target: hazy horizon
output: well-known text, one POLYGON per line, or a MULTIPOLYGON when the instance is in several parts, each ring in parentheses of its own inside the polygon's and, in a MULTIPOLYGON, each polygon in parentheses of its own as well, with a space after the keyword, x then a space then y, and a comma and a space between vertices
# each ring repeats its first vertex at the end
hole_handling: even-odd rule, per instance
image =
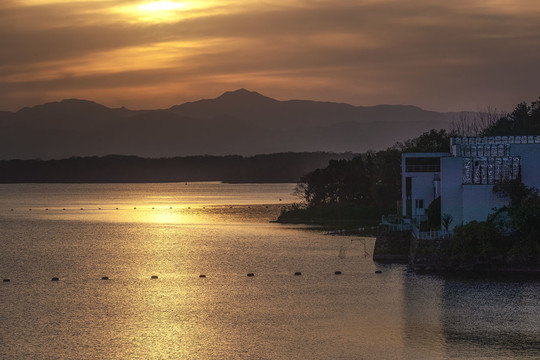
MULTIPOLYGON (((43 105, 54 104, 70 101, 76 101, 89 102, 105 106, 111 109, 124 109, 136 111, 144 111, 167 110, 175 106, 199 102, 200 101, 215 100, 226 94, 244 92, 260 95, 267 98, 281 102, 291 102, 298 101, 320 103, 330 103, 344 105, 349 105, 360 108, 369 108, 385 106, 396 106, 413 107, 428 111, 440 112, 441 113, 473 112, 482 111, 482 109, 470 110, 472 109, 466 109, 458 111, 439 111, 423 108, 414 104, 397 104, 383 103, 371 105, 356 105, 344 102, 325 100, 301 99, 279 99, 271 97, 255 89, 242 87, 237 89, 230 89, 214 96, 210 96, 183 102, 181 103, 172 103, 163 107, 155 108, 138 108, 130 107, 120 104, 113 106, 108 105, 107 101, 101 102, 91 98, 82 98, 70 97, 54 99, 53 100, 40 103, 27 104, 14 110, 0 108, 0 111, 10 112, 15 113, 26 108, 31 108, 43 105)), ((529 102, 527 99, 523 101, 529 102)))

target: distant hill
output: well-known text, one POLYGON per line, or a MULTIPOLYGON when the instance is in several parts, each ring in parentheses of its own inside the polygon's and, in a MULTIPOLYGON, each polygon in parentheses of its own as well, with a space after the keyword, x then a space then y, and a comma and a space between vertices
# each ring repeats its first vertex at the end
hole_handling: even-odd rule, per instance
POLYGON ((248 155, 283 152, 310 152, 317 151, 340 152, 363 152, 369 149, 377 150, 385 148, 399 141, 414 137, 430 129, 448 128, 452 120, 458 117, 459 113, 441 113, 423 110, 415 106, 389 105, 362 107, 338 103, 298 100, 280 101, 243 89, 225 93, 214 99, 206 99, 174 106, 168 109, 135 111, 124 108, 109 108, 91 101, 71 99, 24 108, 16 112, 0 111, 0 159, 56 159, 74 156, 101 156, 109 154, 133 155, 145 157, 166 157, 209 154, 214 155, 226 155, 231 154, 248 155))
POLYGON ((157 182, 212 181, 221 181, 231 183, 287 183, 298 182, 302 175, 315 169, 327 166, 330 160, 352 159, 356 154, 350 153, 330 153, 316 152, 314 153, 278 153, 245 157, 236 155, 220 156, 196 156, 152 159, 130 156, 109 155, 102 157, 75 157, 58 160, 0 160, 0 183, 124 183, 157 182))

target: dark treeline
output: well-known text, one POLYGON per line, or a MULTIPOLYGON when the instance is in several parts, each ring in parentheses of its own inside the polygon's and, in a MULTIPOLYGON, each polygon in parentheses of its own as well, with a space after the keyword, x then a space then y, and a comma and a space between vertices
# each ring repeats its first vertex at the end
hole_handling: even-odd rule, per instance
POLYGON ((401 154, 405 152, 449 152, 450 137, 480 135, 484 136, 503 135, 540 135, 540 101, 535 101, 530 106, 525 103, 519 104, 512 113, 496 118, 492 117, 487 121, 484 113, 475 119, 463 119, 455 124, 450 132, 443 130, 432 130, 414 138, 377 152, 368 152, 352 159, 332 160, 327 167, 314 170, 303 175, 297 187, 298 195, 304 199, 304 203, 294 205, 282 213, 279 220, 283 222, 302 223, 335 223, 357 225, 376 225, 383 214, 399 212, 397 203, 401 198, 401 154), (361 219, 358 214, 364 214, 361 219))
POLYGON ((468 117, 470 114, 463 114, 461 118, 453 123, 452 133, 461 136, 500 136, 505 135, 509 136, 524 135, 540 135, 540 101, 533 101, 530 106, 525 102, 519 103, 511 113, 505 115, 489 109, 485 112, 476 114, 476 117, 468 117))
POLYGON ((0 183, 125 183, 148 182, 219 181, 234 183, 297 182, 304 173, 325 165, 332 159, 352 159, 356 154, 348 153, 338 153, 316 152, 312 153, 283 153, 260 155, 246 157, 233 155, 229 156, 194 156, 152 159, 133 156, 112 155, 101 157, 75 157, 59 160, 8 160, 0 161, 0 183))

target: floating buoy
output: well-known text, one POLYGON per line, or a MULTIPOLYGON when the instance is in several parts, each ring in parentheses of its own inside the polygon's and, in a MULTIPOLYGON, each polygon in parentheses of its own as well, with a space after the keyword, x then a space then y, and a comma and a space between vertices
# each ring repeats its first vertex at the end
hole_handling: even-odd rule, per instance
POLYGON ((50 209, 47 208, 44 210, 48 211, 50 209))
POLYGON ((98 210, 101 210, 101 208, 98 208, 98 210))
POLYGON ((343 273, 340 271, 335 271, 335 275, 340 275, 343 273))
POLYGON ((151 279, 158 279, 158 276, 157 275, 153 275, 152 274, 151 279))
POLYGON ((116 210, 119 210, 119 208, 116 208, 116 210))
POLYGON ((32 209, 29 209, 29 211, 32 211, 32 209))
POLYGON ((202 274, 198 276, 200 277, 198 278, 206 278, 206 275, 202 274))
POLYGON ((54 277, 50 280, 53 281, 59 281, 59 278, 58 277, 54 277))
POLYGON ((100 279, 102 280, 108 280, 110 279, 106 276, 105 276, 100 279))
POLYGON ((10 279, 5 278, 4 277, 3 282, 10 282, 10 279))
POLYGON ((254 273, 248 273, 247 276, 250 277, 254 277, 254 273))
POLYGON ((79 209, 82 210, 83 210, 83 208, 79 209))
POLYGON ((295 272, 294 274, 295 276, 299 276, 303 274, 300 272, 295 272))
POLYGON ((375 273, 378 274, 382 273, 382 271, 380 270, 376 270, 375 273))
POLYGON ((63 212, 64 211, 67 209, 63 208, 63 212))
POLYGON ((134 207, 135 210, 138 208, 134 207))

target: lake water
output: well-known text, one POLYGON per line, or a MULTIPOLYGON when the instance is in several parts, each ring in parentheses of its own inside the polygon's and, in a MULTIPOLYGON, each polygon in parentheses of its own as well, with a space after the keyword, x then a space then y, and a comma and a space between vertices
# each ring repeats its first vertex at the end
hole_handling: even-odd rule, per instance
POLYGON ((255 185, 231 185, 216 183, 124 184, 0 185, 0 277, 11 280, 0 284, 0 359, 540 359, 540 281, 535 277, 461 278, 408 273, 404 265, 379 266, 370 259, 375 239, 349 236, 328 236, 318 229, 272 223, 285 203, 293 202, 293 184, 255 185))

